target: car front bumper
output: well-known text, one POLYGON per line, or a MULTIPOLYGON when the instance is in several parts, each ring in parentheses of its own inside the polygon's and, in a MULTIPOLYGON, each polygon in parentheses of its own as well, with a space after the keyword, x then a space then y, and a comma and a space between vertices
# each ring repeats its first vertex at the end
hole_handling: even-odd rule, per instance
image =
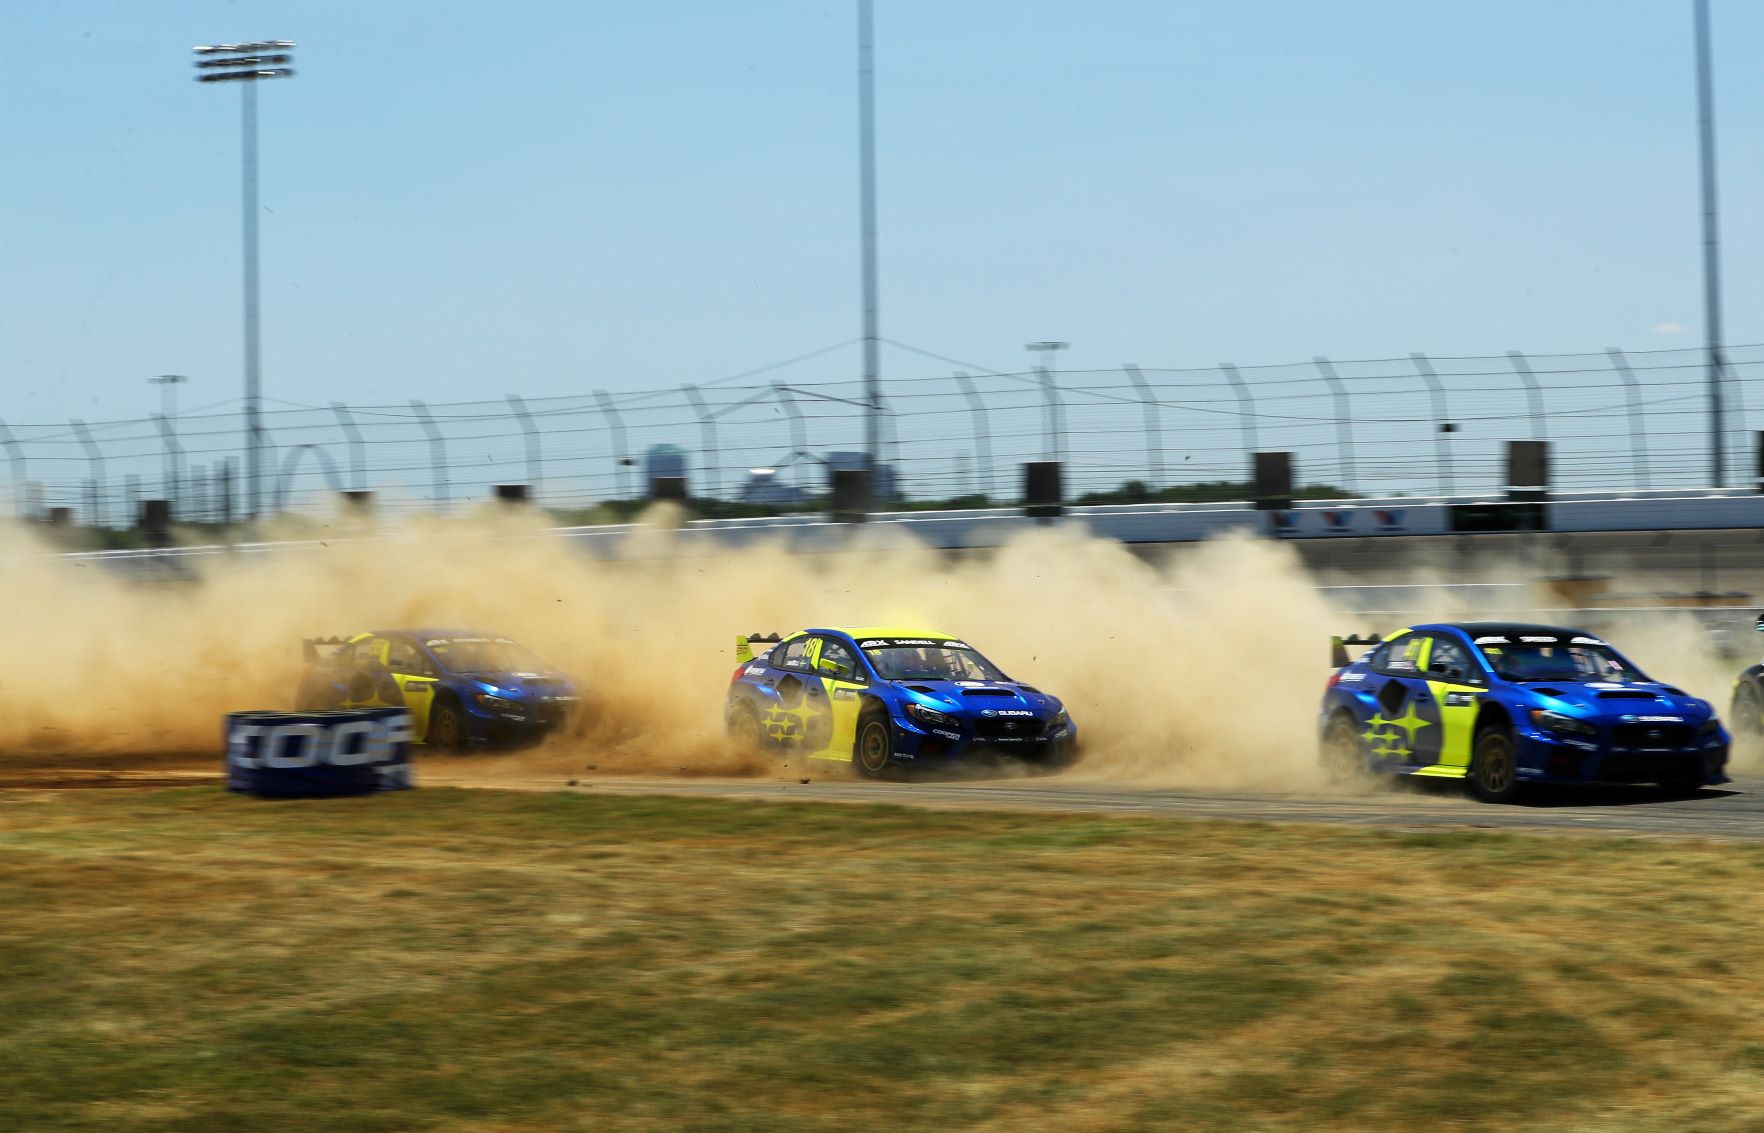
POLYGON ((1570 739, 1543 732, 1526 732, 1518 736, 1517 778, 1523 782, 1569 784, 1637 784, 1641 783, 1718 785, 1730 781, 1727 771, 1730 744, 1724 732, 1713 741, 1692 746, 1658 749, 1613 747, 1607 744, 1570 739))
POLYGON ((1036 721, 1041 727, 1031 736, 977 735, 973 723, 965 721, 959 729, 945 729, 893 717, 893 761, 900 764, 949 763, 982 756, 999 755, 1035 762, 1058 761, 1076 750, 1078 734, 1076 725, 1069 721, 1055 729, 1046 729, 1046 721, 1036 721))

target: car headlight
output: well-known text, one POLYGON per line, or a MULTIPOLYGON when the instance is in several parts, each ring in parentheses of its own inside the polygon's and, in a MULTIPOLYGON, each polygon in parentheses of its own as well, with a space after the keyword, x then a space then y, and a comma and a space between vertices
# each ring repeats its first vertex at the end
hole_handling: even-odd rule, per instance
POLYGON ((909 718, 921 723, 948 728, 959 728, 959 721, 955 718, 946 714, 916 703, 907 703, 906 712, 909 718))
POLYGON ((1068 725, 1070 721, 1068 713, 1064 709, 1060 709, 1052 718, 1049 725, 1052 728, 1057 729, 1068 725))
POLYGON ((1569 715, 1542 709, 1534 709, 1531 713, 1531 719, 1536 726, 1553 733, 1584 736, 1596 736, 1598 732, 1597 726, 1569 715))
POLYGON ((479 691, 475 698, 479 705, 489 710, 509 712, 521 712, 523 706, 518 702, 479 691))
POLYGON ((1697 729, 1697 734, 1706 736, 1716 734, 1720 728, 1720 723, 1718 719, 1715 715, 1711 714, 1697 729))

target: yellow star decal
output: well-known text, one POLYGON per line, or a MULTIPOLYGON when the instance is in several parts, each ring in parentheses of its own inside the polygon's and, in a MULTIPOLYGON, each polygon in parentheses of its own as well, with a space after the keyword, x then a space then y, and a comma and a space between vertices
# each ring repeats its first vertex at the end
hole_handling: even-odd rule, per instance
POLYGON ((1404 715, 1388 722, 1393 726, 1402 728, 1406 733, 1410 748, 1413 747, 1414 739, 1421 728, 1428 726, 1432 726, 1431 722, 1423 720, 1416 712, 1412 701, 1406 708, 1404 715))

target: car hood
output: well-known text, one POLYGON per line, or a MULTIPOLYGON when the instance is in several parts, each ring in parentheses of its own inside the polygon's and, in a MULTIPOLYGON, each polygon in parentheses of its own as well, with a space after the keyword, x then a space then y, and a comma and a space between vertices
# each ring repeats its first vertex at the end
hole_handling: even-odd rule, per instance
POLYGON ((509 693, 537 697, 572 695, 576 692, 574 683, 567 675, 558 673, 510 672, 481 672, 459 675, 465 679, 494 687, 498 694, 509 693))
POLYGON ((1568 682, 1543 680, 1523 682, 1517 685, 1546 708, 1571 709, 1580 717, 1619 721, 1629 718, 1659 718, 1664 723, 1668 717, 1698 723, 1714 713, 1709 703, 1672 687, 1656 682, 1621 684, 1597 682, 1568 682))
POLYGON ((930 706, 942 711, 959 710, 981 715, 986 710, 1031 710, 1040 715, 1050 715, 1060 709, 1060 701, 1056 698, 1013 682, 995 682, 910 679, 893 682, 896 687, 917 694, 930 706))

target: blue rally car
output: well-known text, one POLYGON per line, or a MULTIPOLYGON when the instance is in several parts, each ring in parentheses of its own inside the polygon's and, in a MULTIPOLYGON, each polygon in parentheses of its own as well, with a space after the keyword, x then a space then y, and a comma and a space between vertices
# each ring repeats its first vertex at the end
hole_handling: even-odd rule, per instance
POLYGON ((454 630, 421 629, 365 632, 346 638, 308 639, 302 644, 306 665, 296 697, 296 711, 402 705, 411 711, 414 739, 441 750, 462 750, 474 743, 515 743, 535 741, 570 720, 581 700, 573 680, 552 670, 518 642, 500 635, 454 630))
POLYGON ((1075 750, 1077 731, 1059 699, 1012 679, 967 643, 948 634, 896 627, 805 629, 785 637, 753 635, 737 637, 737 661, 726 699, 725 720, 730 737, 743 748, 782 748, 814 758, 848 761, 865 777, 880 777, 895 765, 954 761, 982 749, 1053 764, 1066 762, 1075 750))
POLYGON ((1337 638, 1318 722, 1322 762, 1338 778, 1365 772, 1468 780, 1474 795, 1488 802, 1510 801, 1526 784, 1653 783, 1684 791, 1726 782, 1729 737, 1708 702, 1649 678, 1603 640, 1582 631, 1554 626, 1498 622, 1418 624, 1383 639, 1337 638), (1346 653, 1349 646, 1375 646, 1351 664, 1346 653))

